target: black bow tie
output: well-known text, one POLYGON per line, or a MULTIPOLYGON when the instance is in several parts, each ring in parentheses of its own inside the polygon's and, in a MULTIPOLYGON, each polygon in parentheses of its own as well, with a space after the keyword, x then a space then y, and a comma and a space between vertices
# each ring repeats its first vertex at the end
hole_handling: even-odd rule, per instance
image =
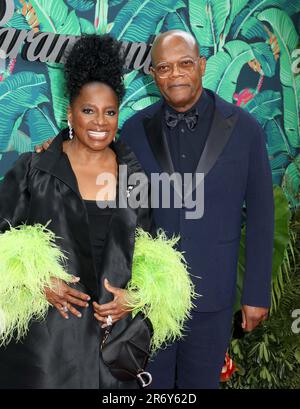
POLYGON ((177 113, 169 112, 167 109, 165 112, 165 117, 166 123, 168 127, 172 128, 176 127, 179 121, 184 120, 189 130, 193 131, 195 128, 197 123, 198 117, 198 113, 196 109, 191 110, 185 113, 177 113))

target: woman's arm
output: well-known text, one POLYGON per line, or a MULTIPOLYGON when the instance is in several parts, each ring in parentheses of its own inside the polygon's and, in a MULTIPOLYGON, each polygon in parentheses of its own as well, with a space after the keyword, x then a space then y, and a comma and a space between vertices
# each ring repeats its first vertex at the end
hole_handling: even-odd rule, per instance
MULTIPOLYGON (((11 170, 7 172, 0 186, 0 233, 3 233, 10 228, 10 226, 16 227, 26 222, 29 214, 31 193, 30 190, 30 176, 32 153, 28 152, 21 155, 11 170)), ((68 318, 67 311, 78 317, 82 315, 75 309, 72 304, 87 308, 90 297, 88 295, 74 289, 59 279, 53 279, 57 285, 51 290, 45 287, 45 295, 49 303, 57 308, 59 312, 64 318, 68 318)))

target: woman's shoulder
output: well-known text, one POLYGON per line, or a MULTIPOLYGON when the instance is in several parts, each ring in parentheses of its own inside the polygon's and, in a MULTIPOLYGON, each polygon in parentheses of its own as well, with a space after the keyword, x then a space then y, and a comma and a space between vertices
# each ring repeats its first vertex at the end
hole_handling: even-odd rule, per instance
POLYGON ((31 165, 33 154, 32 152, 26 152, 21 154, 20 154, 13 166, 10 170, 10 172, 13 172, 28 169, 32 166, 31 165))

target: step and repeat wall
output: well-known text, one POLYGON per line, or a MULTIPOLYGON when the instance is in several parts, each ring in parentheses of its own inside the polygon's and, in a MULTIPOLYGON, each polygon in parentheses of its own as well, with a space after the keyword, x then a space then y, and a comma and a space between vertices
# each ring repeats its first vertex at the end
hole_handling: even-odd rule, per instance
POLYGON ((199 43, 201 54, 207 58, 207 67, 203 86, 214 91, 224 99, 237 105, 251 113, 264 128, 274 184, 282 186, 293 207, 299 205, 300 169, 300 38, 300 0, 61 0, 0 0, 0 180, 21 153, 32 150, 34 146, 57 134, 60 129, 66 126, 66 109, 68 102, 64 92, 63 66, 64 52, 83 33, 109 33, 122 42, 126 58, 124 76, 126 93, 121 105, 120 128, 127 119, 138 111, 157 101, 160 95, 149 73, 151 44, 157 34, 172 29, 180 29, 192 33, 199 43))

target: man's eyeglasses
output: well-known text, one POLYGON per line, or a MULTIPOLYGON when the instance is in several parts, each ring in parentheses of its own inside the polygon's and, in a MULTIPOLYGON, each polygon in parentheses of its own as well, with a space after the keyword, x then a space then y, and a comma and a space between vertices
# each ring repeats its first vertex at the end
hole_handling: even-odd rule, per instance
POLYGON ((188 58, 184 58, 180 59, 177 63, 162 62, 151 68, 155 73, 155 74, 161 78, 166 78, 170 76, 174 71, 175 66, 176 66, 178 71, 182 74, 187 74, 195 71, 195 67, 196 63, 199 59, 199 57, 198 57, 194 59, 190 58, 186 57, 188 58))

